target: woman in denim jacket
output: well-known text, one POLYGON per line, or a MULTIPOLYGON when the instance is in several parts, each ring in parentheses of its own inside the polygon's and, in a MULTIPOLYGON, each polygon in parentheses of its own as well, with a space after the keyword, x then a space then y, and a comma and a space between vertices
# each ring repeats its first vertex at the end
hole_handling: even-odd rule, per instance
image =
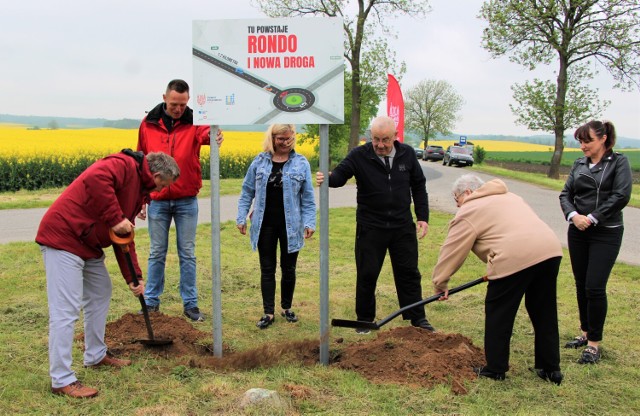
POLYGON ((261 289, 263 301, 264 315, 255 326, 263 330, 274 323, 276 254, 278 241, 280 245, 281 291, 281 315, 289 322, 297 322, 298 318, 291 309, 296 279, 296 265, 299 250, 304 246, 304 239, 311 237, 315 230, 316 208, 309 162, 304 156, 295 152, 296 135, 294 124, 272 124, 266 131, 263 147, 264 151, 253 160, 244 179, 238 204, 237 227, 244 236, 247 230, 247 215, 251 219, 250 240, 253 250, 258 249, 261 273, 261 289), (248 214, 253 201, 253 213, 248 214))
POLYGON ((574 138, 579 142, 585 156, 576 160, 560 195, 560 201, 564 216, 569 223, 568 236, 568 245, 575 282, 580 321, 581 334, 566 344, 567 349, 585 347, 578 362, 582 364, 590 364, 598 362, 601 356, 600 343, 603 338, 603 329, 607 312, 607 302, 606 285, 620 249, 624 230, 622 209, 629 203, 632 190, 632 175, 628 159, 623 155, 613 151, 616 140, 615 126, 609 121, 602 122, 593 120, 575 130, 574 138))

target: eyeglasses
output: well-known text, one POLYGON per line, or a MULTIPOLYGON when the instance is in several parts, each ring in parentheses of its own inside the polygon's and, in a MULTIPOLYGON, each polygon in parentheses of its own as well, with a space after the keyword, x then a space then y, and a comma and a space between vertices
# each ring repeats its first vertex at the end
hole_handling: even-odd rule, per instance
POLYGON ((456 194, 454 192, 453 197, 453 198, 456 203, 460 202, 459 201, 460 196, 462 196, 467 191, 463 191, 463 192, 456 194))
POLYGON ((375 138, 372 138, 372 142, 375 144, 381 143, 385 145, 387 145, 391 143, 396 139, 391 137, 382 138, 382 139, 373 137, 375 138))
POLYGON ((293 137, 289 137, 277 136, 273 139, 279 142, 285 142, 289 140, 293 139, 293 137))

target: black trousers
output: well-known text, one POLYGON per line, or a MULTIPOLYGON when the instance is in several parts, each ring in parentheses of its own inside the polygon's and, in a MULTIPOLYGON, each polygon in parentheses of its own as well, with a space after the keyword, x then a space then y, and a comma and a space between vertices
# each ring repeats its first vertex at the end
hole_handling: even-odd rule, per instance
MULTIPOLYGON (((376 313, 376 305, 375 292, 378 278, 388 249, 392 266, 396 290, 400 307, 419 301, 422 297, 421 280, 421 275, 418 269, 418 247, 415 224, 411 223, 401 228, 387 229, 376 228, 357 224, 355 246, 355 255, 357 272, 356 293, 356 314, 359 321, 375 321, 376 313)), ((424 305, 402 313, 404 319, 416 320, 425 317, 424 305)))
POLYGON ((608 305, 606 290, 606 286, 620 249, 624 230, 623 227, 610 228, 604 227, 590 227, 584 231, 581 231, 571 224, 568 231, 568 245, 575 282, 581 329, 586 332, 588 340, 599 342, 603 339, 603 331, 608 305))
POLYGON ((277 264, 277 246, 279 241, 280 246, 281 292, 281 307, 285 310, 291 308, 296 282, 296 269, 298 252, 288 253, 287 247, 288 243, 286 232, 286 227, 277 227, 263 226, 261 229, 257 247, 258 247, 260 267, 261 271, 261 290, 263 302, 264 314, 274 314, 275 304, 275 296, 276 286, 275 275, 277 264))
POLYGON ((489 281, 485 302, 485 355, 488 369, 495 372, 506 372, 509 368, 510 344, 515 318, 523 296, 525 297, 525 306, 533 326, 535 334, 535 368, 551 371, 560 370, 559 364, 560 360, 556 291, 557 278, 561 257, 556 257, 541 262, 507 277, 489 281))

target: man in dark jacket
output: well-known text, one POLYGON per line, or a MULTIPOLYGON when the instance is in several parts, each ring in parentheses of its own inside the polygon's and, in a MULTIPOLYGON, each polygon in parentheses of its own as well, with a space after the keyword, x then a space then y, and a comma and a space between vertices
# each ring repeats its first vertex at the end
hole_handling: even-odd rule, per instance
MULTIPOLYGON (((158 191, 174 182, 180 176, 180 171, 174 159, 164 153, 152 153, 146 156, 127 149, 96 162, 71 183, 47 211, 40 224, 35 241, 40 244, 46 272, 49 313, 49 347, 50 375, 52 379, 52 392, 77 398, 92 397, 98 394, 98 390, 82 385, 71 368, 74 325, 79 317, 80 309, 84 310, 85 349, 84 354, 84 364, 88 367, 104 365, 118 367, 130 365, 132 361, 115 358, 108 353, 104 338, 107 317, 112 289, 110 277, 106 269, 103 248, 113 246, 120 269, 133 294, 138 296, 144 293, 144 284, 135 287, 122 250, 113 244, 109 234, 110 229, 117 234, 128 234, 133 230, 135 217, 140 211, 144 200, 152 190, 158 191)), ((130 242, 130 252, 138 278, 142 278, 135 251, 135 244, 130 242)))
MULTIPOLYGON (((200 161, 200 152, 201 146, 210 144, 210 127, 193 125, 193 110, 187 106, 189 99, 189 86, 185 81, 178 79, 170 81, 163 96, 163 101, 151 110, 142 122, 139 129, 138 150, 146 154, 150 152, 163 152, 174 157, 181 171, 181 180, 159 192, 152 192, 148 212, 145 205, 139 217, 147 220, 151 246, 148 267, 148 278, 145 296, 149 311, 158 311, 165 283, 165 264, 168 247, 169 228, 173 219, 177 238, 177 249, 180 267, 180 280, 179 289, 183 302, 184 314, 192 320, 198 322, 204 319, 198 307, 196 280, 196 268, 195 241, 198 216, 198 205, 197 196, 202 185, 202 175, 200 161)), ((223 140, 222 132, 218 129, 216 141, 219 147, 223 140)))
MULTIPOLYGON (((383 116, 374 119, 371 129, 371 142, 353 149, 347 156, 329 175, 329 187, 342 187, 354 175, 357 182, 357 223, 355 253, 357 273, 356 294, 356 313, 359 321, 375 321, 376 309, 375 291, 378 277, 388 249, 392 265, 398 300, 401 307, 417 302, 422 298, 421 275, 418 269, 418 249, 416 229, 410 208, 412 197, 414 203, 419 239, 427 235, 429 214, 426 180, 413 148, 398 141, 395 123, 391 118, 383 116)), ((427 320, 423 305, 403 313, 403 318, 411 320, 412 325, 431 331, 435 331, 427 320)), ((318 185, 324 181, 324 175, 319 171, 316 176, 318 185)), ((356 329, 358 333, 369 333, 367 329, 356 329)))

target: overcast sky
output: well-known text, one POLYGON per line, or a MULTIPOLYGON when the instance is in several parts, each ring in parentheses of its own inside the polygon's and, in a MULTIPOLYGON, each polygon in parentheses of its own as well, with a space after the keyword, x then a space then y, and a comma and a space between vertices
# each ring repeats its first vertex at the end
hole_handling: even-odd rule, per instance
MULTIPOLYGON (((251 6, 251 0, 192 0, 170 1, 130 0, 29 0, 4 2, 0 16, 0 86, 2 93, 0 112, 8 114, 118 119, 123 118, 141 119, 145 112, 161 101, 164 88, 169 80, 175 78, 192 79, 192 20, 241 19, 265 18, 259 10, 251 6)), ((476 18, 482 0, 431 0, 432 10, 422 21, 406 17, 387 21, 397 30, 398 38, 389 42, 396 49, 398 58, 407 63, 407 72, 401 83, 403 91, 426 79, 447 80, 466 101, 454 132, 462 134, 513 134, 520 135, 541 134, 516 125, 508 105, 513 102, 510 85, 535 77, 553 80, 555 66, 532 73, 506 59, 492 60, 480 45, 484 22, 476 18)), ((610 77, 602 71, 594 84, 602 98, 613 102, 602 117, 614 122, 620 136, 640 138, 640 91, 622 92, 613 89, 610 77)))

